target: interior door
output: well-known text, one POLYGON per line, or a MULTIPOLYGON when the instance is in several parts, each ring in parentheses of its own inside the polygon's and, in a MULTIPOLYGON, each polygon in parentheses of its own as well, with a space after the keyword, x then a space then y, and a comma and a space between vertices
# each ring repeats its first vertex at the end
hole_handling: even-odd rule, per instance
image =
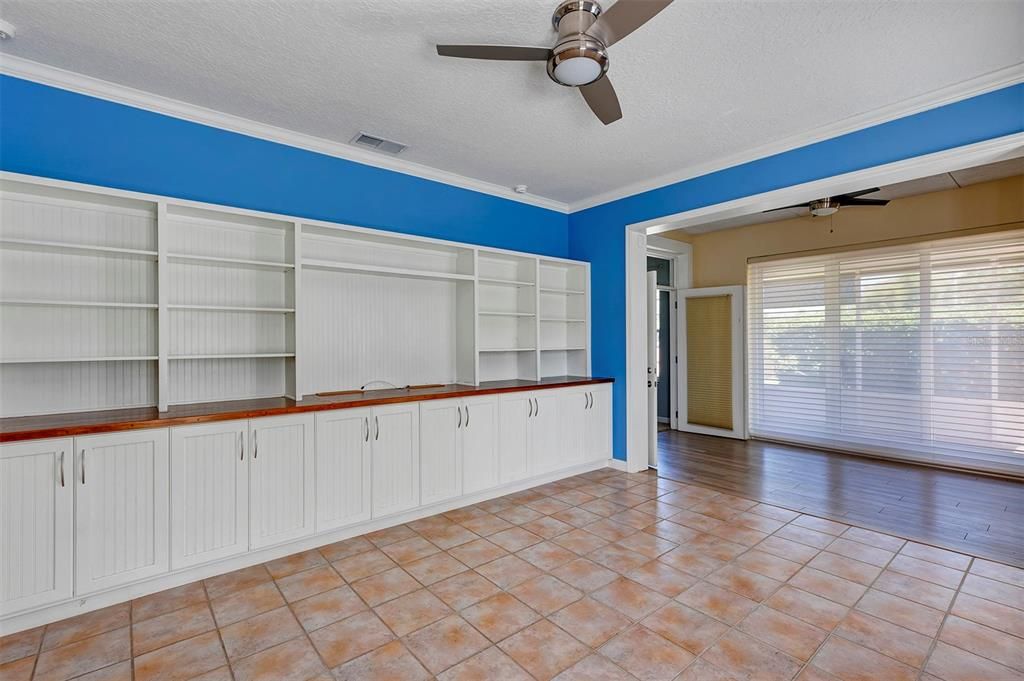
POLYGON ((371 519, 371 448, 370 444, 372 409, 341 409, 316 413, 316 513, 315 524, 318 532, 334 529, 371 519))
POLYGON ((657 468, 658 464, 657 458, 658 410, 657 357, 658 344, 657 340, 657 308, 658 302, 657 273, 651 270, 647 275, 647 415, 648 437, 648 462, 650 467, 657 468))
POLYGON ((399 404, 374 408, 371 423, 373 430, 370 440, 372 448, 372 505, 374 518, 410 509, 419 505, 420 480, 419 457, 419 406, 415 404, 399 404))
POLYGON ((462 492, 462 436, 468 419, 460 399, 424 402, 420 404, 420 492, 422 505, 460 496, 462 492))
POLYGON ((253 548, 260 548, 312 534, 314 530, 314 465, 313 416, 307 413, 255 419, 250 421, 250 494, 251 506, 250 543, 253 548))
POLYGON ((176 569, 246 552, 249 546, 248 527, 248 462, 246 454, 246 437, 249 421, 243 420, 171 428, 171 566, 176 569))
POLYGON ((463 425, 462 438, 463 493, 467 494, 495 487, 499 483, 498 438, 498 398, 494 396, 467 399, 463 401, 466 421, 463 425))
POLYGON ((75 594, 79 596, 161 574, 169 570, 169 489, 168 432, 166 428, 88 436, 75 439, 75 563, 76 569, 75 594))
POLYGON ((11 613, 72 597, 73 495, 73 443, 70 437, 9 444, 0 447, 0 547, 0 612, 11 613))
POLYGON ((745 363, 745 299, 743 286, 724 286, 695 289, 679 289, 677 297, 678 303, 679 381, 677 402, 679 410, 678 430, 743 439, 747 438, 746 415, 745 363))

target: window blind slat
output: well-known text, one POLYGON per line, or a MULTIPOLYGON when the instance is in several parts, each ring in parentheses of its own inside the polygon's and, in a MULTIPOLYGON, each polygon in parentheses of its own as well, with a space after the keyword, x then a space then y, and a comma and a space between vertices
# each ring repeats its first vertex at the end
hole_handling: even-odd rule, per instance
POLYGON ((1024 230, 857 251, 751 263, 748 268, 748 363, 750 432, 753 436, 1008 472, 1024 475, 1024 230))

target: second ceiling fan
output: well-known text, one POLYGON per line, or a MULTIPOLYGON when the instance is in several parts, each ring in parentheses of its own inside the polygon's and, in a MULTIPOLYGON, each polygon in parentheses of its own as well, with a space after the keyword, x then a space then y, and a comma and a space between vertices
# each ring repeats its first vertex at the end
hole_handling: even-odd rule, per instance
POLYGON ((639 28, 670 4, 673 0, 619 0, 606 11, 595 0, 566 0, 557 7, 551 20, 558 35, 554 48, 504 45, 437 45, 437 53, 442 56, 478 59, 516 61, 546 61, 548 76, 557 83, 579 89, 584 99, 598 118, 606 125, 622 118, 621 108, 614 89, 606 74, 610 63, 607 48, 639 28))

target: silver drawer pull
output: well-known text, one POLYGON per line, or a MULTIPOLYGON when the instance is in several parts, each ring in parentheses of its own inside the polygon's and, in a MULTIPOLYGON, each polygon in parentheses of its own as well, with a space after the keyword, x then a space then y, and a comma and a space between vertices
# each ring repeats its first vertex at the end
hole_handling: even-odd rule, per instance
POLYGON ((65 479, 64 468, 65 452, 61 451, 60 455, 59 466, 59 475, 60 485, 63 489, 65 486, 65 479))
POLYGON ((379 440, 380 429, 379 424, 379 417, 375 415, 375 434, 374 439, 375 441, 379 440))
POLYGON ((461 428, 462 426, 462 411, 461 407, 457 407, 458 419, 457 428, 461 428))
POLYGON ((370 433, 370 427, 368 417, 364 417, 365 434, 364 439, 365 443, 369 441, 370 433))
POLYGON ((528 414, 528 418, 531 418, 533 415, 533 406, 532 399, 528 398, 528 407, 529 409, 528 414))
POLYGON ((81 484, 85 486, 86 480, 86 451, 84 448, 81 452, 81 484))
POLYGON ((468 428, 470 424, 470 410, 468 405, 465 406, 466 414, 466 427, 468 428))
POLYGON ((253 433, 253 438, 254 448, 253 459, 256 459, 258 456, 258 431, 254 430, 253 433))
POLYGON ((244 461, 244 431, 240 431, 239 436, 240 457, 240 461, 244 461))

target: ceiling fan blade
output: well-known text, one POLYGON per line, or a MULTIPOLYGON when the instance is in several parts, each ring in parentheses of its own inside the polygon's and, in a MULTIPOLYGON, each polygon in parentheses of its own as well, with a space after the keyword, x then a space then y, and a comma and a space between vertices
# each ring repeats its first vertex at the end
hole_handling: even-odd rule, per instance
POLYGON ((886 206, 890 201, 882 199, 843 198, 838 200, 841 206, 886 206))
POLYGON ((603 124, 607 125, 622 118, 621 108, 617 96, 609 79, 606 75, 592 83, 579 87, 580 92, 591 109, 603 124))
POLYGON ((601 40, 607 46, 614 44, 639 28, 670 4, 673 0, 616 0, 618 1, 602 14, 586 32, 601 40))
POLYGON ((440 56, 477 59, 515 61, 546 61, 551 55, 551 49, 543 47, 515 46, 502 45, 436 45, 437 52, 440 56))
POLYGON ((868 194, 876 192, 880 190, 878 187, 857 191, 844 194, 834 197, 840 200, 859 197, 868 194))
POLYGON ((798 204, 787 206, 781 207, 773 209, 769 209, 761 212, 764 213, 773 212, 781 210, 785 210, 795 208, 809 208, 811 203, 807 203, 798 204))

